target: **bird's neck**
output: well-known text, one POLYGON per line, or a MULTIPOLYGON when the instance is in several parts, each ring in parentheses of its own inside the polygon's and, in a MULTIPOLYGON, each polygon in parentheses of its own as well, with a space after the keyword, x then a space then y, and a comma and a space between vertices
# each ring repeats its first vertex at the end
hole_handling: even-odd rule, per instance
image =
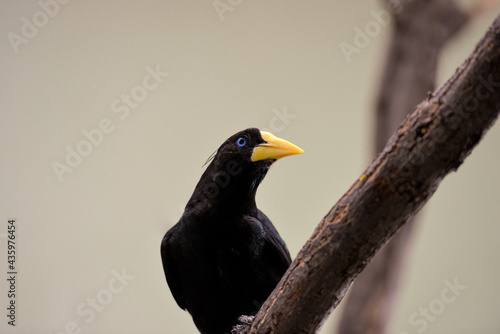
POLYGON ((236 212, 246 215, 256 215, 257 209, 255 198, 256 192, 261 180, 248 177, 246 173, 242 173, 237 175, 230 175, 226 172, 209 171, 208 167, 198 183, 192 196, 188 203, 188 207, 196 205, 208 205, 218 211, 228 214, 232 212, 236 212))

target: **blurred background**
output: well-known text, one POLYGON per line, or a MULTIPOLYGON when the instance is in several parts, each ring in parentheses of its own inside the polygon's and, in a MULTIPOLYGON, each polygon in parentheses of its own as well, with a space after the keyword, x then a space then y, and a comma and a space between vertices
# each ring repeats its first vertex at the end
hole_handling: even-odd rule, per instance
MULTIPOLYGON (((209 1, 39 1, 3 1, 0 5, 0 100, 2 107, 0 114, 0 291, 0 333, 196 333, 191 317, 177 306, 164 279, 159 250, 163 234, 176 223, 203 170, 202 164, 227 137, 242 129, 255 126, 289 140, 306 150, 304 155, 288 158, 274 165, 258 191, 257 205, 272 219, 294 257, 327 212, 373 159, 374 107, 391 28, 384 25, 359 52, 347 57, 340 47, 344 42, 353 46, 356 30, 374 20, 373 12, 384 8, 380 1, 209 1), (16 327, 8 326, 7 224, 13 217, 17 224, 17 264, 16 327)), ((416 226, 391 333, 500 333, 498 313, 500 271, 499 260, 500 207, 498 178, 500 129, 497 123, 456 173, 447 176, 427 206, 421 223, 416 226), (452 302, 443 303, 442 291, 455 282, 461 286, 452 302)), ((498 8, 471 21, 446 47, 440 60, 438 86, 445 81, 469 54, 499 12, 498 8)), ((320 333, 333 333, 342 308, 336 309, 320 333)), ((475 1, 460 1, 466 9, 475 1)))

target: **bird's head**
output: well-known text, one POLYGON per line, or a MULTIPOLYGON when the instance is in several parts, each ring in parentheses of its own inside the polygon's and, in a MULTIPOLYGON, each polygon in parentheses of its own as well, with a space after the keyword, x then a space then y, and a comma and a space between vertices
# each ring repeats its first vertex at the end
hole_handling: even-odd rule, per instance
POLYGON ((275 136, 269 132, 260 130, 256 128, 250 128, 241 131, 228 138, 219 148, 215 157, 224 160, 232 159, 242 164, 255 164, 262 161, 273 162, 284 157, 297 154, 302 154, 304 151, 290 142, 275 136))
POLYGON ((213 162, 220 169, 225 167, 226 171, 235 173, 239 171, 252 174, 261 173, 266 170, 277 160, 290 155, 302 154, 304 151, 297 146, 266 131, 261 131, 255 127, 240 131, 229 138, 218 149, 213 162))
POLYGON ((270 166, 277 160, 290 155, 302 154, 304 151, 295 145, 268 132, 260 130, 256 128, 248 128, 235 134, 230 137, 220 146, 199 182, 195 193, 202 193, 208 198, 237 198, 254 194, 258 186, 266 174, 270 166))

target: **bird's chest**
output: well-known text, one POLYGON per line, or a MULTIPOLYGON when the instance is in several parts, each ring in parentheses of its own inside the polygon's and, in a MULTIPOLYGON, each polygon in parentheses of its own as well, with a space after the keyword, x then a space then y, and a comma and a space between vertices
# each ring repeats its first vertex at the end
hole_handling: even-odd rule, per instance
POLYGON ((222 225, 218 228, 215 236, 211 239, 214 252, 215 264, 218 275, 224 277, 238 276, 249 274, 252 270, 252 264, 259 260, 261 256, 264 243, 264 233, 260 223, 251 221, 245 221, 230 225, 222 225))
MULTIPOLYGON (((186 279, 193 279, 199 282, 211 282, 210 289, 218 286, 222 289, 236 289, 237 284, 246 278, 255 277, 255 264, 260 262, 262 257, 265 238, 264 230, 260 222, 252 218, 243 217, 223 220, 208 219, 202 224, 198 224, 185 233, 191 237, 186 243, 190 247, 184 247, 185 266, 189 267, 186 279)), ((214 291, 219 291, 216 287, 214 291)))
POLYGON ((216 240, 216 249, 221 260, 237 261, 242 260, 248 260, 256 257, 261 253, 264 239, 262 228, 256 224, 248 223, 239 223, 241 224, 231 226, 225 225, 219 228, 217 235, 214 239, 216 240))

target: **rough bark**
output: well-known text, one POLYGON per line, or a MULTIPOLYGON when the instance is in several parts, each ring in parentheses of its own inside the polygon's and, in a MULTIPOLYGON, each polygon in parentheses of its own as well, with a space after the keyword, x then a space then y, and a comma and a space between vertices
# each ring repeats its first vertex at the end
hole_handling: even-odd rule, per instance
POLYGON ((448 81, 416 107, 391 137, 383 150, 323 219, 293 262, 276 288, 255 317, 249 330, 240 328, 236 332, 287 334, 292 333, 315 333, 342 299, 354 279, 386 241, 427 202, 445 176, 459 167, 496 119, 500 111, 500 17, 498 17, 471 55, 448 81))
MULTIPOLYGON (((445 44, 467 21, 466 15, 459 9, 454 0, 436 0, 432 1, 401 1, 401 11, 393 16, 393 31, 376 107, 375 142, 375 153, 381 152, 387 140, 415 105, 425 97, 426 93, 434 89, 437 68, 440 51, 445 44)), ((395 301, 399 290, 399 283, 411 242, 412 229, 420 214, 407 222, 401 229, 375 256, 354 282, 344 302, 344 308, 337 332, 344 334, 379 334, 386 333, 393 313, 395 301)), ((386 0, 388 6, 391 0, 386 0)))

